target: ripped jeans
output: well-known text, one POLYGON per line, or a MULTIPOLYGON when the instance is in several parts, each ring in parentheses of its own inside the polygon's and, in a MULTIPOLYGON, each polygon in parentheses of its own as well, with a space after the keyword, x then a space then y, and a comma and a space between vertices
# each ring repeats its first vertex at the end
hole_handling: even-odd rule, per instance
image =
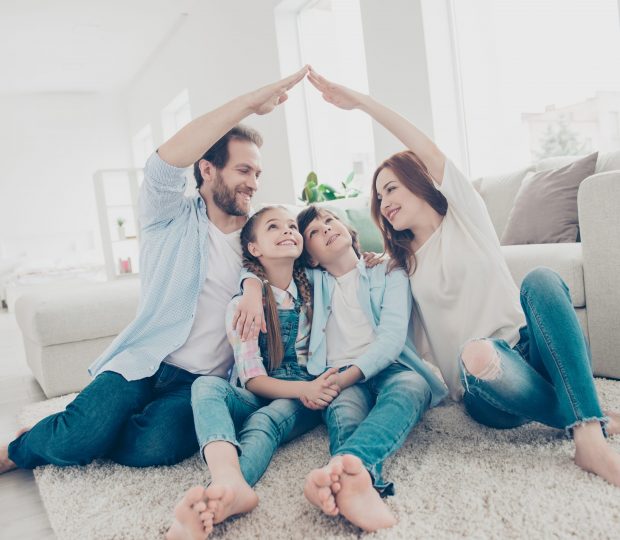
POLYGON ((555 428, 564 429, 570 435, 573 427, 587 421, 598 420, 604 429, 608 420, 602 413, 593 378, 589 348, 573 308, 568 288, 558 274, 547 268, 533 269, 523 280, 520 297, 527 324, 521 329, 519 342, 512 348, 503 340, 488 340, 493 346, 497 355, 477 377, 468 372, 461 356, 461 381, 465 388, 464 403, 467 412, 477 422, 493 428, 513 428, 531 421, 536 421, 555 428))

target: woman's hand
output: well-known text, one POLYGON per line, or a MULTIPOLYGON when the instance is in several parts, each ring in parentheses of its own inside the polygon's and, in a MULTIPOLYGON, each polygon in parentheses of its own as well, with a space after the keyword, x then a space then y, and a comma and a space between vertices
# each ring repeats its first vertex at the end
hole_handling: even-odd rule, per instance
POLYGON ((326 379, 338 372, 335 368, 330 368, 314 380, 305 383, 304 391, 300 397, 300 399, 305 406, 311 409, 316 410, 324 409, 337 397, 340 392, 340 388, 326 379))
POLYGON ((364 260, 367 268, 372 268, 376 266, 386 260, 388 259, 384 254, 380 254, 373 252, 363 252, 362 257, 364 260))
POLYGON ((338 84, 329 81, 315 71, 310 67, 307 77, 311 84, 321 92, 324 99, 328 102, 342 109, 347 110, 358 108, 368 96, 338 84))

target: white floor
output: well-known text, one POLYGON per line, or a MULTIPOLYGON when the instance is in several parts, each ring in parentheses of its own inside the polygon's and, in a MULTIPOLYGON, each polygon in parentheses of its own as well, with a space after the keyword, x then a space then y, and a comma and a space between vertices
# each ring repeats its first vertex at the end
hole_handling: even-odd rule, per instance
MULTIPOLYGON (((22 408, 29 403, 40 401, 46 398, 28 368, 19 330, 13 314, 0 310, 0 445, 12 439, 19 426, 17 422, 17 416, 22 408)), ((0 476, 0 536, 3 540, 56 539, 43 505, 31 471, 17 470, 0 476)))

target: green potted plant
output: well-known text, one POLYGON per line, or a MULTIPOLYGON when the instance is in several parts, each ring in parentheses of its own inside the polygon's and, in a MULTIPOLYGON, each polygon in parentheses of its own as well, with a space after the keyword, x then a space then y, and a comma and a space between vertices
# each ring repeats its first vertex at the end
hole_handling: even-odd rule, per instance
POLYGON ((352 186, 355 175, 353 171, 349 173, 346 179, 341 182, 342 191, 339 191, 331 185, 326 183, 319 183, 317 175, 313 170, 308 175, 305 182, 300 200, 308 205, 319 202, 330 201, 340 199, 356 197, 360 194, 360 190, 352 186))
POLYGON ((125 221, 126 220, 122 217, 118 217, 116 220, 118 231, 118 239, 121 240, 125 240, 126 236, 124 227, 125 221))

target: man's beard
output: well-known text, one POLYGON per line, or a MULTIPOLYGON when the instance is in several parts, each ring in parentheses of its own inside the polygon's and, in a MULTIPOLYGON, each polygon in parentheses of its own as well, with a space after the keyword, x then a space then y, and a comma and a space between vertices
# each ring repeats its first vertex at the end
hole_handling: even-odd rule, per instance
POLYGON ((212 191, 214 203, 223 211, 230 215, 237 216, 248 216, 249 210, 245 210, 236 202, 236 192, 227 187, 222 177, 219 172, 216 172, 216 177, 212 191))

